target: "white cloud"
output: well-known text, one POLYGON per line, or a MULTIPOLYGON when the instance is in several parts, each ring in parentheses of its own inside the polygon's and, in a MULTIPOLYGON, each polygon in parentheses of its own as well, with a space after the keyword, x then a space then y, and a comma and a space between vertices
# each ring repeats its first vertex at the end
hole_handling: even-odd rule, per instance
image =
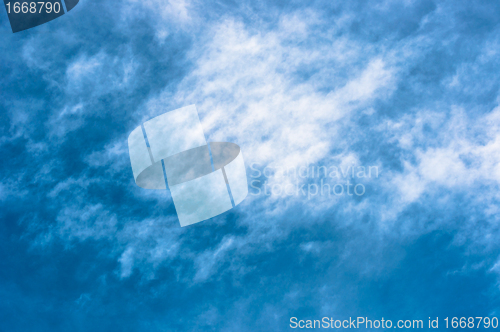
POLYGON ((500 113, 500 106, 484 116, 472 120, 462 111, 456 108, 448 118, 439 117, 438 134, 433 144, 427 146, 422 142, 427 138, 422 131, 426 121, 431 119, 431 126, 435 126, 433 115, 424 111, 420 112, 413 118, 406 118, 395 131, 395 139, 401 138, 401 147, 407 151, 406 155, 410 158, 415 158, 415 162, 403 159, 404 171, 399 174, 394 174, 394 184, 406 201, 411 202, 416 200, 432 185, 436 185, 450 189, 466 190, 475 183, 480 183, 500 185, 500 127, 494 124, 500 113), (413 126, 418 122, 418 127, 413 126))
POLYGON ((105 238, 109 239, 116 231, 117 218, 114 214, 107 212, 101 204, 97 204, 93 205, 86 205, 81 208, 76 208, 73 206, 69 206, 60 211, 57 217, 57 232, 62 237, 67 239, 70 243, 76 239, 80 241, 83 241, 87 239, 98 240, 105 238))
MULTIPOLYGON (((228 141, 240 144, 247 166, 256 161, 260 164, 296 168, 326 160, 345 169, 349 165, 360 163, 361 157, 340 133, 344 129, 361 130, 350 118, 363 114, 375 120, 374 102, 391 96, 410 60, 423 56, 430 44, 429 39, 418 37, 403 41, 388 52, 383 48, 359 43, 335 32, 352 18, 340 17, 337 26, 319 31, 313 27, 322 19, 312 12, 282 16, 275 31, 255 30, 235 20, 225 20, 213 27, 197 41, 188 55, 194 66, 174 91, 168 86, 159 94, 149 99, 135 115, 139 122, 181 106, 196 104, 209 141, 228 141), (339 155, 330 156, 334 147, 339 155)), ((229 271, 247 271, 229 253, 236 252, 241 255, 273 250, 273 242, 288 235, 298 225, 306 227, 313 224, 324 211, 335 206, 337 214, 345 219, 340 226, 351 225, 368 210, 382 231, 389 233, 403 210, 437 188, 464 190, 478 181, 498 183, 500 176, 499 133, 497 124, 500 114, 498 110, 479 119, 468 119, 458 107, 449 120, 442 112, 427 108, 374 126, 366 130, 379 130, 377 138, 387 143, 395 143, 401 150, 401 171, 384 170, 375 185, 379 190, 379 197, 365 198, 362 202, 323 198, 310 202, 295 197, 247 198, 238 209, 239 217, 236 222, 249 230, 244 236, 228 236, 201 253, 190 251, 175 218, 136 221, 127 219, 122 230, 116 228, 117 217, 102 206, 82 200, 60 211, 57 218, 60 236, 71 240, 108 239, 113 242, 120 265, 119 275, 126 279, 136 267, 153 279, 158 265, 178 257, 194 261, 194 282, 203 282, 216 275, 223 263, 229 263, 229 271), (473 133, 483 131, 487 141, 483 144, 468 132, 469 122, 477 124, 473 133), (442 131, 437 137, 428 137, 426 131, 429 127, 433 133, 442 131), (301 211, 303 215, 290 213, 294 208, 301 211), (282 217, 285 210, 290 218, 282 217)), ((86 88, 93 98, 115 90, 124 91, 131 85, 136 66, 131 55, 122 63, 119 58, 101 52, 94 55, 80 55, 66 70, 67 96, 81 96, 86 88)), ((92 168, 108 167, 117 173, 128 168, 125 140, 113 142, 85 157, 85 162, 92 168)), ((63 133, 83 125, 82 114, 93 110, 87 109, 84 100, 68 104, 49 119, 51 127, 63 133)), ((171 2, 159 16, 179 13, 179 18, 189 20, 188 2, 171 2)), ((75 186, 86 188, 86 178, 59 183, 51 193, 52 197, 75 186)), ((163 193, 132 190, 134 195, 165 200, 167 196, 163 193)), ((152 11, 159 4, 155 1, 142 2, 130 1, 133 6, 150 6, 152 11)), ((320 250, 321 246, 313 242, 302 246, 303 250, 312 252, 320 250)), ((414 234, 430 229, 423 226, 412 231, 407 224, 401 231, 414 234)), ((489 204, 488 213, 493 214, 499 209, 489 204)), ((159 27, 159 35, 169 34, 159 27)), ((270 183, 287 180, 275 178, 270 183)))
POLYGON ((159 265, 175 258, 180 254, 187 255, 179 251, 183 243, 181 234, 185 231, 178 226, 175 216, 166 218, 150 219, 139 221, 129 221, 123 229, 116 233, 117 243, 117 252, 122 252, 119 259, 120 265, 120 273, 121 278, 126 278, 132 273, 134 265, 141 269, 141 272, 146 274, 148 279, 154 279, 156 270, 159 265))
MULTIPOLYGON (((385 98, 394 90, 397 80, 397 73, 382 53, 364 49, 358 44, 343 37, 333 38, 328 34, 332 31, 322 32, 324 38, 328 38, 328 42, 306 47, 300 44, 319 32, 311 28, 317 19, 313 13, 283 17, 277 31, 255 33, 238 22, 227 20, 217 25, 207 34, 210 39, 195 47, 189 56, 196 63, 193 71, 184 78, 175 93, 167 88, 159 96, 151 98, 136 117, 141 121, 185 105, 196 104, 209 141, 228 141, 240 144, 247 165, 253 162, 297 168, 329 157, 332 147, 347 146, 337 134, 339 121, 349 117, 353 112, 362 111, 376 99, 385 98), (318 68, 317 73, 305 78, 301 77, 301 71, 318 68)), ((249 227, 249 232, 245 237, 228 238, 196 258, 194 282, 202 282, 214 275, 230 250, 237 250, 240 254, 271 249, 273 240, 287 235, 293 225, 281 222, 270 225, 264 221, 273 216, 279 217, 284 210, 299 202, 294 197, 283 200, 277 204, 249 197, 240 208, 252 210, 252 217, 240 218, 239 222, 249 227), (266 208, 259 212, 254 209, 256 204, 263 204, 266 208)), ((336 162, 343 167, 359 160, 353 151, 345 150, 336 162)), ((330 207, 335 201, 323 202, 325 208, 330 207)), ((238 261, 230 269, 237 269, 238 261)))
POLYGON ((120 277, 123 278, 129 277, 131 275, 134 264, 133 253, 134 255, 134 248, 132 247, 128 247, 122 254, 119 259, 119 260, 121 267, 120 277))
POLYGON ((158 97, 150 100, 147 105, 148 113, 145 117, 151 117, 178 106, 196 103, 209 141, 232 141, 240 144, 246 161, 280 165, 286 167, 294 167, 316 162, 327 156, 331 148, 342 139, 336 135, 335 122, 377 98, 383 97, 395 87, 395 72, 385 64, 382 54, 367 58, 357 44, 341 38, 331 40, 331 44, 314 46, 310 48, 303 47, 300 43, 318 32, 307 28, 314 20, 300 19, 296 16, 284 17, 278 31, 251 33, 243 24, 233 21, 225 21, 213 28, 213 38, 205 45, 192 53, 191 57, 196 58, 196 67, 183 81, 173 96, 168 89, 158 97), (358 68, 354 67, 350 80, 337 75, 341 67, 351 63, 354 58, 366 60, 366 66, 358 68), (301 80, 299 70, 318 65, 320 75, 301 80), (322 87, 331 87, 325 91, 318 91, 322 87))
POLYGON ((121 91, 128 93, 134 83, 134 79, 138 65, 135 61, 131 52, 124 49, 124 56, 113 56, 101 51, 94 55, 82 54, 67 66, 66 73, 66 92, 71 95, 81 96, 82 92, 86 92, 86 98, 100 96, 113 91, 121 91))

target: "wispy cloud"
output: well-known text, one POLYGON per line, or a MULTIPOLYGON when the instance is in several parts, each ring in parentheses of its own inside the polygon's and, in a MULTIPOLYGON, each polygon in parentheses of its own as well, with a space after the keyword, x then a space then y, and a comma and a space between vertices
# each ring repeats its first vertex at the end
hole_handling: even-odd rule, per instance
MULTIPOLYGON (((2 298, 19 298, 14 307, 0 304, 0 329, 15 330, 10 323, 28 302, 39 303, 61 323, 46 330, 65 330, 79 324, 83 330, 119 328, 134 330, 285 330, 290 316, 394 315, 414 319, 443 313, 444 308, 465 312, 455 300, 458 289, 481 316, 494 312, 498 269, 500 143, 498 3, 487 2, 479 4, 421 1, 370 3, 352 2, 286 3, 162 1, 128 1, 118 4, 81 2, 71 13, 45 26, 2 40, 0 123, 0 216, 0 249, 7 272, 0 277, 1 290, 2 298), (138 124, 159 114, 190 104, 197 105, 207 140, 239 143, 247 165, 295 168, 308 165, 336 166, 344 172, 354 166, 377 166, 377 176, 365 179, 366 194, 359 196, 250 195, 242 204, 224 215, 188 228, 180 228, 169 191, 148 191, 134 186, 126 141, 128 135, 138 124)), ((264 179, 269 186, 291 184, 291 178, 269 176, 264 179)), ((298 179, 299 185, 312 183, 312 178, 298 179)))

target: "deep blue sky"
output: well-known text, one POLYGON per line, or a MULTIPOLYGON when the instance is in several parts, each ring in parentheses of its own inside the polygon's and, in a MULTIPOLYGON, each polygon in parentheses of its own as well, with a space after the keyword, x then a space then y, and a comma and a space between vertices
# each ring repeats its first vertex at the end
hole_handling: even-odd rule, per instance
MULTIPOLYGON (((451 316, 499 316, 500 240, 500 1, 250 1, 144 0, 102 1, 82 0, 70 13, 38 27, 13 35, 4 9, 0 9, 0 326, 0 331, 287 331, 290 317, 313 319, 364 316, 374 319, 423 319, 451 316), (168 191, 145 191, 134 184, 127 148, 127 135, 141 123, 157 115, 195 103, 208 141, 228 141, 241 145, 249 180, 255 180, 251 165, 258 169, 312 165, 332 167, 377 166, 379 177, 350 180, 365 185, 366 194, 358 196, 251 195, 238 207, 221 216, 181 229, 168 191)), ((260 185, 309 184, 320 180, 260 176, 260 185)))

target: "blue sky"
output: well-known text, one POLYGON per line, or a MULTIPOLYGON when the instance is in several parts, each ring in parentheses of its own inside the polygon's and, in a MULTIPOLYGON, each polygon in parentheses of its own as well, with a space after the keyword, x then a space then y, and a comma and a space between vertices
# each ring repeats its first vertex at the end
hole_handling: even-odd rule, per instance
MULTIPOLYGON (((286 331, 292 316, 302 319, 364 317, 399 320, 451 316, 499 316, 500 240, 500 69, 500 3, 496 1, 408 1, 252 1, 130 0, 102 2, 83 0, 70 13, 38 27, 12 35, 5 11, 0 16, 0 331, 286 331), (129 133, 141 123, 167 111, 195 103, 208 141, 234 142, 241 146, 250 182, 253 166, 264 168, 319 166, 377 166, 380 176, 355 180, 366 187, 365 195, 351 196, 252 195, 227 214, 181 229, 169 191, 147 191, 134 185, 126 141, 129 133)), ((271 176, 258 178, 269 186, 308 185, 317 180, 271 176)))

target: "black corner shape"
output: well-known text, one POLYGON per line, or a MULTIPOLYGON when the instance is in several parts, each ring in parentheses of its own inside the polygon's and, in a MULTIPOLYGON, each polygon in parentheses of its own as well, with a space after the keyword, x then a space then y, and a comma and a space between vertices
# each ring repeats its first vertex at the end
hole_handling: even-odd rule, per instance
POLYGON ((80 0, 30 0, 24 1, 8 0, 4 0, 4 3, 11 26, 13 33, 19 32, 48 22, 65 14, 65 11, 69 11, 75 7, 80 0))
POLYGON ((79 3, 79 0, 62 0, 65 2, 67 11, 69 12, 72 9, 79 3))

